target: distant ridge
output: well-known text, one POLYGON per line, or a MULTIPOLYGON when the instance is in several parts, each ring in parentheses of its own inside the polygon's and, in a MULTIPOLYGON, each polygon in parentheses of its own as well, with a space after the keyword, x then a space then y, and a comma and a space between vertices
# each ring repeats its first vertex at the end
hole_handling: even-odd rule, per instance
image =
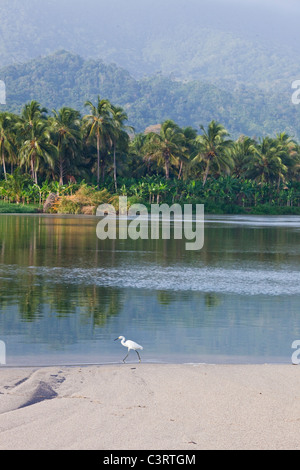
POLYGON ((79 55, 61 50, 53 54, 35 59, 23 64, 14 64, 0 69, 0 79, 6 83, 6 105, 0 105, 0 111, 6 110, 17 112, 30 100, 36 99, 51 112, 53 108, 58 109, 63 106, 70 106, 84 113, 84 101, 89 100, 95 101, 98 95, 109 99, 115 104, 125 108, 129 117, 130 124, 134 126, 138 132, 151 125, 155 125, 167 119, 172 119, 181 126, 192 126, 198 129, 200 124, 205 125, 213 119, 222 123, 234 137, 244 134, 249 136, 274 135, 279 132, 285 131, 299 138, 300 106, 292 105, 291 98, 292 93, 268 93, 264 91, 248 89, 244 86, 237 86, 231 92, 209 83, 194 80, 182 82, 160 74, 137 80, 126 70, 114 64, 106 64, 102 60, 84 59, 79 55))

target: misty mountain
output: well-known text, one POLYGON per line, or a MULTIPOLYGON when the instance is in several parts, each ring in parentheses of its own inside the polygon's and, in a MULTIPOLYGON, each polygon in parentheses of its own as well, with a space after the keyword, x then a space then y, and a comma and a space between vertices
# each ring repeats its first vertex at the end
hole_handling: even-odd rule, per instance
POLYGON ((300 78, 299 54, 297 48, 300 34, 298 24, 300 6, 293 0, 261 0, 244 0, 240 2, 232 0, 126 0, 40 0, 0 0, 0 62, 2 66, 24 62, 39 56, 46 56, 60 49, 65 49, 86 58, 102 59, 106 63, 114 63, 126 69, 137 79, 160 72, 176 79, 206 81, 231 91, 236 84, 288 92, 293 80, 300 78))
POLYGON ((162 122, 167 119, 172 119, 181 126, 192 126, 199 130, 199 124, 207 125, 213 119, 222 123, 236 139, 241 134, 252 136, 272 135, 284 131, 299 138, 300 106, 292 105, 290 93, 270 93, 263 90, 253 90, 240 86, 231 91, 224 90, 214 85, 199 80, 184 82, 159 74, 137 80, 128 71, 113 64, 107 64, 101 60, 85 59, 80 56, 63 51, 45 57, 32 60, 23 64, 14 64, 0 69, 0 77, 6 82, 7 96, 6 105, 0 105, 0 111, 7 110, 19 113, 24 104, 34 99, 38 101, 51 112, 53 108, 58 109, 63 106, 71 106, 85 114, 84 104, 87 99, 96 102, 98 94, 103 98, 108 98, 114 104, 124 107, 129 117, 129 124, 134 126, 137 132, 143 131, 147 126, 162 122))

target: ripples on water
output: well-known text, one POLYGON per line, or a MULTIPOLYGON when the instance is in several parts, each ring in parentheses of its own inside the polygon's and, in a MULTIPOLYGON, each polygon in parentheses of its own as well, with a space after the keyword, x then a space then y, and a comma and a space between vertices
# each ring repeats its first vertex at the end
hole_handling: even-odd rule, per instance
POLYGON ((3 223, 0 244, 0 338, 7 342, 12 364, 49 363, 98 362, 118 361, 124 350, 117 349, 112 339, 121 334, 128 335, 144 345, 144 361, 244 362, 289 362, 291 342, 300 336, 300 248, 299 241, 300 217, 268 217, 224 216, 206 217, 204 249, 196 253, 186 253, 179 241, 135 242, 129 240, 113 243, 109 241, 101 242, 95 238, 95 220, 75 217, 42 218, 30 217, 1 218, 3 223))
POLYGON ((81 268, 64 268, 34 267, 22 268, 15 266, 0 266, 0 275, 3 280, 11 280, 17 275, 25 278, 29 273, 35 275, 35 285, 47 283, 54 284, 92 285, 106 287, 112 287, 172 291, 188 291, 203 292, 226 293, 246 295, 293 295, 300 294, 300 271, 287 269, 275 270, 269 270, 259 266, 254 269, 229 269, 214 267, 205 267, 199 268, 175 266, 171 267, 151 266, 142 267, 94 268, 85 269, 81 268))
POLYGON ((243 225, 253 227, 257 226, 264 227, 272 227, 276 228, 280 227, 289 228, 295 228, 300 229, 300 216, 267 216, 269 217, 261 216, 242 216, 244 215, 229 216, 223 215, 225 216, 208 216, 204 218, 207 223, 211 222, 214 223, 230 224, 243 225))

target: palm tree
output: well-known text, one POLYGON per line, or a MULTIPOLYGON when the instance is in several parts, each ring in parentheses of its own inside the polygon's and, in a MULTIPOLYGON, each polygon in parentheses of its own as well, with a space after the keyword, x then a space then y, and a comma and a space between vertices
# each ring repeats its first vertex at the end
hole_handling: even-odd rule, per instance
POLYGON ((286 152, 278 144, 277 140, 270 137, 265 137, 260 139, 253 157, 249 159, 248 168, 246 175, 250 178, 262 183, 273 183, 274 181, 278 181, 278 185, 284 178, 287 171, 287 166, 283 164, 282 158, 286 152))
POLYGON ((46 119, 46 117, 47 109, 40 106, 42 105, 33 99, 30 103, 26 104, 25 105, 21 113, 21 117, 20 117, 24 128, 28 130, 28 128, 30 129, 33 125, 34 121, 37 119, 46 119))
POLYGON ((50 119, 51 124, 54 137, 54 141, 57 148, 59 179, 59 184, 61 187, 64 183, 64 177, 67 153, 71 153, 73 157, 80 142, 81 133, 80 132, 80 112, 68 107, 62 107, 59 111, 53 110, 54 117, 50 119))
POLYGON ((276 135, 276 139, 278 146, 280 150, 280 155, 282 162, 287 168, 287 176, 289 180, 293 179, 299 173, 300 163, 300 149, 298 143, 293 139, 285 132, 276 135))
POLYGON ((124 123, 128 120, 128 116, 122 107, 117 107, 112 105, 112 115, 113 125, 112 134, 113 146, 114 164, 113 162, 114 170, 114 179, 115 189, 117 192, 117 178, 116 155, 116 151, 117 141, 122 138, 128 141, 128 135, 126 131, 127 130, 134 132, 134 128, 130 126, 126 126, 124 123))
MULTIPOLYGON (((29 142, 30 141, 34 142, 35 138, 35 132, 42 126, 38 125, 37 127, 37 123, 46 123, 46 117, 47 109, 42 107, 41 108, 41 104, 34 100, 29 103, 25 104, 23 109, 19 120, 16 125, 17 132, 21 142, 21 146, 23 149, 24 141, 29 142)), ((35 163, 33 160, 35 153, 30 151, 31 155, 31 159, 30 164, 32 179, 36 181, 37 177, 35 167, 35 163)), ((24 154, 21 160, 24 163, 26 159, 24 159, 24 154)))
POLYGON ((37 185, 37 173, 40 165, 40 161, 42 160, 53 169, 57 153, 56 148, 51 142, 50 130, 47 121, 35 119, 32 123, 32 126, 30 132, 30 136, 24 141, 20 151, 21 164, 25 164, 27 167, 30 166, 32 178, 37 185))
POLYGON ((129 142, 126 161, 127 167, 127 173, 133 176, 140 177, 145 176, 149 171, 149 166, 145 160, 143 155, 144 153, 144 147, 147 140, 147 136, 143 133, 139 133, 134 136, 133 140, 132 138, 129 142))
POLYGON ((4 113, 0 113, 0 151, 2 162, 3 169, 5 180, 7 180, 6 164, 5 159, 5 153, 11 151, 12 147, 12 130, 13 122, 12 115, 6 112, 2 112, 4 113))
MULTIPOLYGON (((100 184, 100 148, 103 149, 108 141, 111 142, 110 136, 112 131, 112 122, 111 115, 112 107, 110 102, 106 99, 101 99, 98 95, 98 101, 96 106, 90 101, 85 101, 85 106, 90 107, 90 114, 84 116, 82 120, 86 121, 88 134, 88 138, 95 136, 97 145, 97 183, 98 189, 100 184)), ((103 166, 103 179, 104 177, 104 164, 103 166)))
POLYGON ((168 181, 169 177, 170 167, 172 163, 179 165, 179 159, 181 154, 186 150, 184 146, 184 137, 181 128, 171 120, 167 120, 161 125, 161 129, 159 134, 152 132, 148 134, 144 149, 146 153, 146 158, 157 159, 158 163, 162 162, 165 169, 165 176, 168 181))
POLYGON ((181 179, 183 173, 184 163, 186 167, 190 163, 190 159, 193 157, 196 150, 196 144, 197 130, 189 126, 182 129, 183 139, 183 144, 186 151, 181 153, 180 157, 179 155, 180 164, 178 176, 178 179, 181 179))
POLYGON ((197 155, 194 159, 194 163, 203 161, 205 164, 205 168, 203 178, 203 186, 205 185, 212 165, 215 165, 220 172, 223 168, 227 171, 233 167, 233 160, 229 150, 232 148, 233 142, 227 138, 229 134, 223 125, 213 120, 209 123, 207 131, 204 129, 203 125, 199 126, 203 133, 204 134, 197 137, 197 140, 199 144, 199 151, 197 155))
POLYGON ((231 150, 231 154, 234 160, 234 167, 233 174, 238 178, 244 175, 248 167, 249 162, 254 155, 256 151, 256 144, 255 140, 243 135, 235 141, 231 150))

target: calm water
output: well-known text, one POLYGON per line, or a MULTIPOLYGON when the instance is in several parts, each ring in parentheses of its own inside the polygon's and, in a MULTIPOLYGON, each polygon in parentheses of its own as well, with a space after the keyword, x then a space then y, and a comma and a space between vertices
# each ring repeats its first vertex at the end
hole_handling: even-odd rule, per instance
MULTIPOLYGON (((6 343, 6 355, 7 365, 77 364, 119 362, 126 354, 126 349, 112 339, 121 335, 143 344, 142 358, 143 362, 206 362, 221 363, 244 362, 291 362, 291 343, 300 337, 300 217, 206 216, 204 248, 198 252, 185 251, 185 240, 133 240, 99 241, 96 236, 97 219, 91 217, 55 216, 28 216, 0 215, 0 339, 6 343)), ((136 354, 132 351, 128 359, 136 362, 136 354)))

